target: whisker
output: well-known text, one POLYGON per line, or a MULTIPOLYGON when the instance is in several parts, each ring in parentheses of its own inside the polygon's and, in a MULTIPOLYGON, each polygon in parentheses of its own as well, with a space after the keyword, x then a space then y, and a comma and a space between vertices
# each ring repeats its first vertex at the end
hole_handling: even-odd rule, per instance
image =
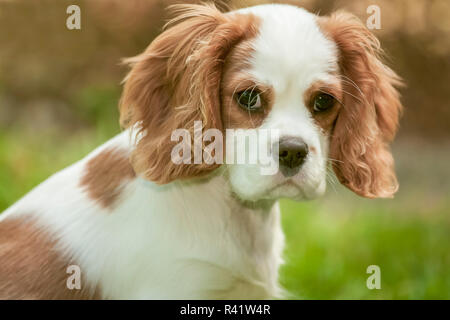
POLYGON ((341 76, 341 81, 343 81, 345 83, 349 84, 355 88, 359 93, 362 98, 362 100, 349 92, 344 90, 343 91, 361 102, 362 102, 367 99, 366 98, 365 95, 358 85, 351 79, 348 77, 344 75, 339 75, 340 78, 341 76))
MULTIPOLYGON (((251 112, 252 111, 248 110, 249 117, 253 128, 255 127, 255 125, 253 121, 251 112)), ((250 96, 256 88, 257 85, 255 83, 251 88, 251 89, 250 96)))
POLYGON ((343 75, 338 75, 344 80, 353 85, 359 92, 363 97, 364 95, 363 91, 360 88, 352 79, 347 76, 343 75))
POLYGON ((336 162, 345 163, 343 161, 331 158, 327 157, 329 158, 326 159, 332 162, 336 162))
POLYGON ((333 189, 336 195, 338 193, 336 187, 337 184, 338 186, 338 181, 337 181, 335 176, 330 167, 331 166, 327 166, 326 169, 326 177, 328 182, 330 182, 330 184, 333 189))
MULTIPOLYGON (((342 88, 342 92, 343 92, 351 96, 357 100, 361 103, 364 101, 362 99, 347 91, 343 89, 342 88)), ((340 101, 340 100, 333 96, 340 104, 344 106, 344 105, 343 101, 340 101)), ((324 85, 323 88, 331 88, 330 86, 324 85)), ((325 92, 321 90, 320 90, 321 92, 329 94, 329 92, 325 92)))

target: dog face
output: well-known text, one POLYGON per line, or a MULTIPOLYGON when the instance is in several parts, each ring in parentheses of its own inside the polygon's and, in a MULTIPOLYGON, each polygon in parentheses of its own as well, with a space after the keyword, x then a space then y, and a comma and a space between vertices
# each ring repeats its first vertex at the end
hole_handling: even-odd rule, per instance
POLYGON ((133 67, 126 79, 121 105, 121 125, 137 127, 139 136, 132 159, 134 170, 148 179, 160 183, 201 176, 218 168, 221 164, 193 163, 174 164, 170 159, 174 144, 170 137, 174 129, 185 128, 194 135, 194 121, 202 121, 203 129, 216 129, 223 133, 228 129, 237 129, 246 135, 256 131, 258 149, 224 143, 226 158, 233 152, 244 153, 246 159, 257 158, 254 153, 264 147, 272 159, 276 159, 279 168, 272 174, 263 174, 260 162, 223 165, 233 191, 243 200, 275 199, 285 197, 299 200, 315 198, 325 191, 328 164, 330 163, 340 182, 358 194, 367 197, 390 197, 397 190, 397 184, 388 143, 394 138, 401 106, 395 86, 400 84, 399 78, 379 60, 379 41, 354 17, 345 13, 337 13, 328 17, 318 17, 296 7, 285 5, 261 5, 223 14, 212 6, 176 6, 177 17, 170 23, 171 27, 156 38, 143 54, 127 60, 133 67), (277 131, 275 142, 270 134, 259 133, 277 131))

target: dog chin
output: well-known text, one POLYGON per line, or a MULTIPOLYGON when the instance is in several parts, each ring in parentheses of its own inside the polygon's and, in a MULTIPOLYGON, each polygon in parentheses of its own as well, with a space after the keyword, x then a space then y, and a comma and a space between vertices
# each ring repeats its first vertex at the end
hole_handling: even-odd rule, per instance
POLYGON ((326 183, 321 182, 317 183, 300 184, 290 179, 278 185, 277 185, 267 192, 266 197, 273 199, 287 198, 296 201, 301 201, 312 200, 323 195, 325 191, 326 183))
POLYGON ((233 185, 232 182, 232 190, 239 198, 245 201, 274 200, 285 198, 297 201, 305 201, 314 199, 324 194, 326 187, 326 183, 324 179, 317 182, 307 181, 309 182, 298 182, 293 179, 287 179, 281 182, 277 181, 263 181, 252 183, 241 183, 233 185))

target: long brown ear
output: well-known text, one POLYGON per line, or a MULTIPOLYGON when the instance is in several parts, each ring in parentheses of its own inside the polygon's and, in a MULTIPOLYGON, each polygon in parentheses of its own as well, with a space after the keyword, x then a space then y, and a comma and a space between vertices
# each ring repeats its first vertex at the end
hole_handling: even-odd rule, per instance
POLYGON ((120 104, 121 122, 122 127, 134 126, 138 138, 135 150, 132 155, 132 163, 136 172, 144 175, 147 179, 160 183, 167 183, 176 179, 202 175, 218 167, 218 164, 176 164, 171 161, 171 151, 176 142, 171 142, 171 132, 176 129, 188 129, 193 140, 194 121, 202 121, 203 129, 214 128, 222 130, 222 124, 220 106, 220 86, 223 62, 230 49, 247 35, 255 32, 255 17, 248 15, 227 15, 220 12, 212 5, 177 5, 172 8, 178 16, 168 23, 169 28, 156 38, 142 54, 125 61, 131 65, 132 69, 125 79, 125 85, 120 104))
POLYGON ((339 54, 339 64, 344 92, 343 106, 338 116, 331 139, 330 152, 330 158, 334 159, 333 167, 336 174, 341 183, 359 195, 370 198, 383 197, 392 197, 399 187, 394 170, 394 162, 388 145, 394 137, 398 126, 398 120, 402 107, 398 92, 395 87, 402 84, 401 79, 389 68, 381 62, 380 57, 382 53, 378 39, 353 15, 343 12, 337 12, 331 16, 319 18, 319 24, 325 33, 336 43, 339 54))

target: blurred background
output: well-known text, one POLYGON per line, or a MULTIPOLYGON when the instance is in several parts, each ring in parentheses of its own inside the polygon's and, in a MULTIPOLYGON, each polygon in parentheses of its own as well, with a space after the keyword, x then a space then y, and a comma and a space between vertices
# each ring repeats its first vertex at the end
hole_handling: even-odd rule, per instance
MULTIPOLYGON (((381 30, 374 30, 389 56, 388 64, 404 78, 407 85, 402 91, 405 110, 399 134, 393 146, 400 187, 394 200, 375 200, 361 199, 338 185, 331 184, 326 197, 312 202, 300 203, 282 201, 283 224, 287 241, 285 256, 286 264, 281 271, 281 283, 294 299, 450 299, 450 107, 448 98, 450 79, 450 0, 376 0, 364 1, 299 0, 286 2, 298 5, 316 13, 327 14, 337 9, 346 9, 366 21, 369 15, 365 12, 369 5, 378 5, 381 10, 381 30), (381 270, 381 290, 369 290, 366 286, 366 267, 377 264, 381 270)), ((0 0, 0 212, 6 208, 47 177, 84 156, 95 147, 119 132, 117 103, 121 92, 121 81, 126 72, 119 59, 140 53, 160 31, 167 19, 166 6, 181 1, 161 0, 91 0, 87 1, 41 0, 26 1, 0 0), (72 3, 81 7, 81 30, 67 30, 66 25, 66 9, 72 3)), ((242 7, 270 1, 228 0, 218 6, 242 7)))

